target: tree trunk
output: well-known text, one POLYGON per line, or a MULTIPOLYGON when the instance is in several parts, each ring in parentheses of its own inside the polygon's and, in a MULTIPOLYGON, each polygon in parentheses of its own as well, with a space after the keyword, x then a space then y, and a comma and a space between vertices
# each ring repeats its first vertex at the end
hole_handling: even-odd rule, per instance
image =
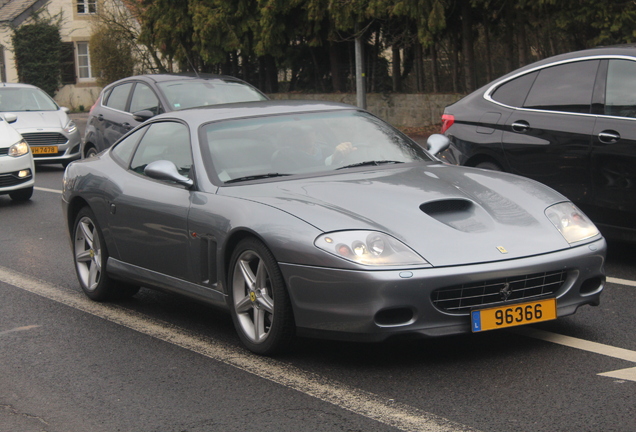
POLYGON ((439 73, 437 43, 435 42, 431 45, 430 50, 431 60, 432 76, 433 92, 436 93, 440 92, 439 83, 439 73))
POLYGON ((329 45, 329 49, 330 69, 331 73, 332 87, 334 92, 342 92, 344 91, 342 79, 342 75, 340 71, 341 67, 339 55, 339 44, 330 41, 329 45))
POLYGON ((463 58, 465 85, 465 89, 467 93, 474 91, 475 87, 475 65, 474 50, 472 36, 472 24, 471 7, 468 0, 463 0, 462 3, 461 15, 462 27, 462 44, 463 58))
POLYGON ((399 46, 394 44, 391 49, 392 51, 392 86, 394 92, 402 92, 401 83, 401 59, 400 50, 399 46))

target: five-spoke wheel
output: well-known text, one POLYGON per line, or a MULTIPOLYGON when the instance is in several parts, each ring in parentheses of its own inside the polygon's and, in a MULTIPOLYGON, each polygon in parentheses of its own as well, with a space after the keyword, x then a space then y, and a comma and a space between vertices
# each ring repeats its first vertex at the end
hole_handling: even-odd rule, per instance
POLYGON ((243 343, 252 351, 260 354, 271 355, 285 348, 292 340, 295 330, 293 316, 290 303, 280 271, 270 251, 259 240, 249 238, 241 241, 235 250, 231 262, 229 282, 229 290, 230 306, 236 329, 243 343))

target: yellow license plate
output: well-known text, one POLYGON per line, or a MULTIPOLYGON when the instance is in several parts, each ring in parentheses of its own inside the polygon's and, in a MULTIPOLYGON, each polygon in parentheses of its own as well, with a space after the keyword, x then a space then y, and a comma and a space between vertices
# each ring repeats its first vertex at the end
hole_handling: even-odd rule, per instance
POLYGON ((31 149, 33 154, 53 154, 58 153, 58 147, 56 146, 32 146, 31 149))
POLYGON ((557 319, 556 303, 556 299, 553 298, 544 300, 514 304, 471 311, 472 331, 477 332, 522 325, 552 320, 557 319))

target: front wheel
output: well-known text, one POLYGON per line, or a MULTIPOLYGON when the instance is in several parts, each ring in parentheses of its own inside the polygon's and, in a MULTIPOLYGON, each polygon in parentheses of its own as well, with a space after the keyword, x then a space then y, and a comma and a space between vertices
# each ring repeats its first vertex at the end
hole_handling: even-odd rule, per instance
POLYGON ((29 200, 32 196, 33 192, 33 187, 29 187, 29 188, 22 189, 14 191, 9 193, 10 198, 14 201, 20 202, 29 200))
POLYGON ((295 336, 295 326, 291 304, 280 270, 272 254, 262 242, 253 238, 248 238, 239 242, 232 256, 228 281, 230 309, 235 327, 242 342, 252 352, 263 355, 272 355, 280 352, 289 346, 295 336))
POLYGON ((89 298, 96 301, 116 300, 133 296, 139 291, 139 287, 112 280, 104 269, 109 256, 101 230, 97 224, 94 214, 87 206, 79 211, 75 220, 72 241, 76 273, 82 289, 89 298))

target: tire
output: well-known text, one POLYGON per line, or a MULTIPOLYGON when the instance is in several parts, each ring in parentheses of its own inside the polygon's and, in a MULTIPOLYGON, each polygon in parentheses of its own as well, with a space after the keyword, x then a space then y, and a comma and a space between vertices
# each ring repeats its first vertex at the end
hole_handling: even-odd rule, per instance
POLYGON ((85 152, 85 158, 89 158, 94 156, 98 154, 97 150, 92 146, 90 146, 85 152))
POLYGON ((498 171, 502 172, 503 170, 500 165, 494 162, 490 161, 484 161, 475 165, 476 168, 487 169, 487 170, 498 171))
POLYGON ((29 188, 22 189, 14 191, 9 193, 10 198, 14 201, 21 202, 29 200, 32 196, 33 192, 33 187, 29 187, 29 188))
POLYGON ((139 291, 139 287, 110 279, 105 269, 109 254, 101 230, 97 224, 94 214, 87 206, 79 211, 74 223, 72 243, 76 273, 82 289, 89 298, 95 301, 105 301, 122 299, 132 297, 139 291))
POLYGON ((289 347, 295 336, 295 324, 290 301, 281 272, 272 254, 262 242, 254 238, 247 238, 239 242, 232 255, 228 280, 228 301, 234 325, 241 341, 249 350, 257 354, 270 356, 282 352, 289 347))

